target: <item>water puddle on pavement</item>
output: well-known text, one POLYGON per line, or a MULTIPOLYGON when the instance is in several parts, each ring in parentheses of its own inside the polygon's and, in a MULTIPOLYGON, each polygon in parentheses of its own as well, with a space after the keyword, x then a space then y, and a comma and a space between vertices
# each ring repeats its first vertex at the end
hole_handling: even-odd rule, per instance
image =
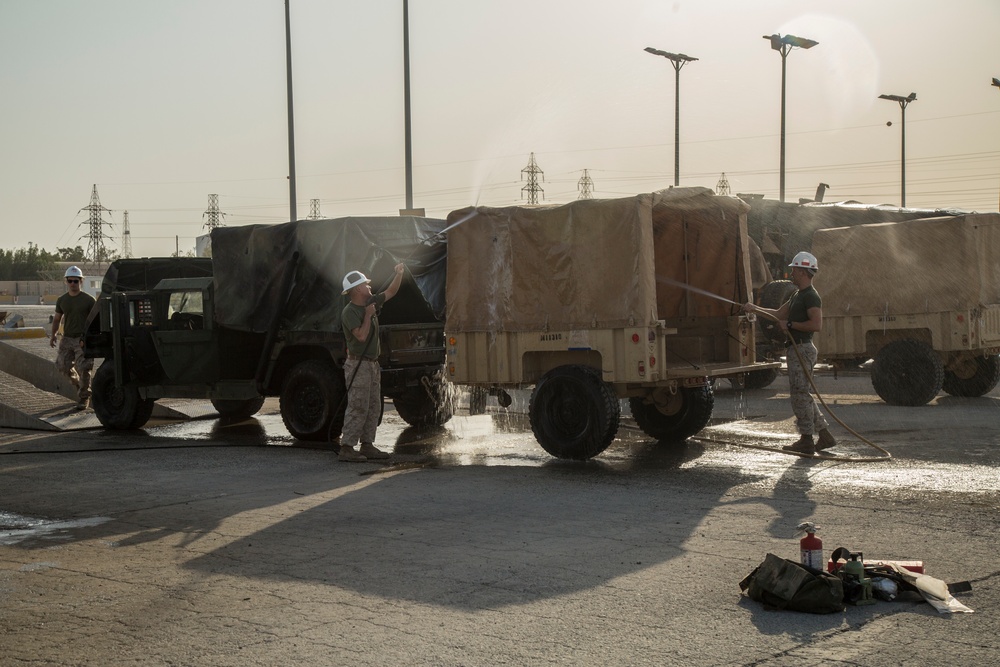
POLYGON ((75 529, 96 526, 112 520, 107 517, 95 517, 71 520, 45 519, 28 517, 8 512, 0 511, 0 546, 12 546, 30 539, 39 539, 63 542, 71 540, 73 536, 71 532, 75 529))

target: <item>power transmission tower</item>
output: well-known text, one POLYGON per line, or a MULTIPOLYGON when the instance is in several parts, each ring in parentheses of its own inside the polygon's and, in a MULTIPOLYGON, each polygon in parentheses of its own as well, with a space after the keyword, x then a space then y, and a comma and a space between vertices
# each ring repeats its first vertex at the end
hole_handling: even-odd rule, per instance
POLYGON ((88 258, 97 265, 97 270, 100 271, 102 261, 107 260, 108 252, 105 246, 105 240, 111 240, 104 232, 104 226, 112 227, 111 223, 103 220, 103 212, 111 213, 112 211, 101 205, 95 183, 92 189, 90 204, 78 212, 88 211, 89 217, 86 222, 82 222, 80 226, 87 225, 88 231, 86 235, 79 237, 88 239, 87 254, 88 258))
POLYGON ((219 210, 218 199, 218 194, 208 194, 208 208, 203 214, 203 219, 207 216, 207 220, 203 226, 208 228, 209 233, 216 228, 223 226, 222 218, 226 215, 219 210))
POLYGON ((538 166, 535 160, 534 153, 530 153, 529 163, 525 168, 521 170, 523 180, 526 173, 527 175, 527 184, 522 189, 522 193, 527 192, 527 204, 539 204, 539 192, 544 196, 544 190, 539 186, 538 177, 540 174, 544 183, 544 173, 538 166))
POLYGON ((584 168, 583 174, 578 183, 578 189, 580 193, 578 199, 582 200, 585 199, 593 199, 593 182, 589 175, 589 170, 584 168))
POLYGON ((122 236, 122 240, 121 244, 122 254, 124 258, 132 258, 132 249, 129 222, 129 215, 127 210, 123 211, 122 236))
POLYGON ((731 193, 730 185, 724 171, 721 176, 717 184, 716 189, 716 195, 722 195, 729 196, 731 193))
POLYGON ((310 212, 307 219, 311 219, 314 220, 322 218, 320 210, 320 199, 310 199, 310 212))

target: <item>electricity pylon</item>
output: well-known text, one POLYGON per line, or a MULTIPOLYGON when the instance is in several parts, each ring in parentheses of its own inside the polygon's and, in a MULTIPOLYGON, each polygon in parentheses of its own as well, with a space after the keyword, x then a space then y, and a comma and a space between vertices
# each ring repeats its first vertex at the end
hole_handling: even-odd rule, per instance
POLYGON ((717 184, 716 189, 716 195, 723 195, 727 196, 731 194, 730 185, 724 171, 721 176, 717 184))
POLYGON ((578 183, 578 189, 580 193, 578 197, 580 200, 593 198, 593 182, 589 175, 589 170, 584 168, 583 174, 578 183))
POLYGON ((98 271, 100 271, 102 261, 107 260, 108 252, 105 246, 105 239, 111 240, 104 232, 104 226, 112 227, 111 223, 103 220, 103 212, 111 213, 111 210, 101 205, 95 183, 92 189, 91 201, 88 206, 81 208, 79 212, 88 211, 89 219, 80 226, 87 225, 88 229, 87 233, 79 238, 87 238, 87 256, 90 261, 95 263, 98 271))
POLYGON ((310 212, 307 219, 317 220, 322 218, 320 210, 320 199, 310 199, 310 212))
POLYGON ((123 211, 122 238, 121 246, 123 258, 132 258, 132 249, 129 222, 129 215, 127 210, 123 211))
POLYGON ((527 184, 521 189, 522 193, 527 192, 527 204, 539 204, 539 192, 544 196, 544 191, 539 184, 538 177, 540 174, 544 183, 544 173, 538 166, 535 160, 534 153, 530 153, 529 163, 522 171, 522 181, 527 173, 527 184))
POLYGON ((218 194, 208 194, 208 208, 203 214, 203 219, 207 216, 207 220, 203 226, 208 228, 209 233, 216 228, 223 226, 222 218, 226 215, 219 210, 218 199, 218 194))

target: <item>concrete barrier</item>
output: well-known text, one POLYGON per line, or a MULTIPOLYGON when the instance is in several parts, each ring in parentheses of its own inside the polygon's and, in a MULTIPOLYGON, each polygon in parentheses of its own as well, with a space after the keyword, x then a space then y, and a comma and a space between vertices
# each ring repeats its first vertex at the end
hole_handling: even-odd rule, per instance
POLYGON ((6 328, 0 329, 0 339, 8 340, 13 339, 46 338, 48 335, 46 329, 42 327, 18 327, 14 328, 6 328))

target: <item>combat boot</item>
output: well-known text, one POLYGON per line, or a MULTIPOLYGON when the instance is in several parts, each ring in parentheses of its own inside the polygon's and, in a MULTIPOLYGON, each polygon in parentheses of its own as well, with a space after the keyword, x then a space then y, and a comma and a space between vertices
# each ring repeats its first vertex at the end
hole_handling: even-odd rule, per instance
POLYGON ((375 460, 382 460, 390 458, 390 454, 386 452, 382 451, 375 447, 372 443, 362 442, 360 446, 360 453, 368 459, 375 460))
POLYGON ((792 444, 782 447, 783 451, 793 452, 810 455, 810 456, 815 454, 815 447, 812 435, 802 435, 799 440, 792 444))
POLYGON ((818 441, 815 448, 817 451, 831 448, 837 445, 837 442, 828 429, 824 428, 818 432, 818 441))
POLYGON ((339 450, 338 456, 338 460, 344 462, 363 462, 367 461, 367 457, 354 450, 354 448, 346 445, 342 445, 339 450))

